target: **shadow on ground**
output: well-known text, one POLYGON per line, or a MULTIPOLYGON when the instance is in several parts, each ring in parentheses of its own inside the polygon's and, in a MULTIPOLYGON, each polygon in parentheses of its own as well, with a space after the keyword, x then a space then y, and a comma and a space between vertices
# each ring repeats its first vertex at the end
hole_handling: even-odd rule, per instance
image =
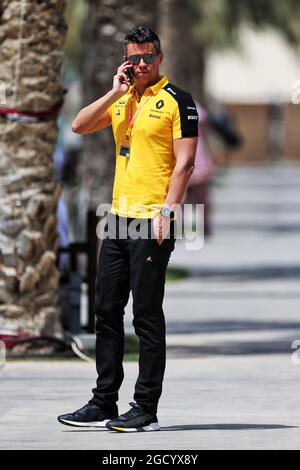
POLYGON ((167 349, 168 356, 181 358, 197 357, 219 355, 255 355, 278 354, 287 354, 292 355, 293 351, 291 347, 292 342, 283 341, 243 342, 239 342, 230 341, 230 342, 221 344, 205 345, 195 345, 191 346, 185 345, 182 346, 178 345, 169 345, 167 349))
POLYGON ((291 322, 285 321, 281 322, 277 321, 255 321, 227 320, 221 321, 215 320, 217 321, 201 321, 177 322, 168 321, 167 328, 168 334, 181 334, 204 333, 240 332, 263 331, 279 331, 292 330, 300 333, 300 322, 291 322))
MULTIPOLYGON (((188 271, 186 270, 186 278, 199 278, 199 282, 201 282, 201 278, 205 278, 206 281, 209 278, 222 278, 222 281, 229 281, 227 280, 235 281, 258 280, 279 279, 285 279, 298 278, 300 274, 300 266, 294 265, 278 266, 274 265, 265 265, 267 266, 233 267, 227 268, 215 266, 211 268, 200 268, 190 267, 188 271)), ((176 270, 182 269, 182 267, 178 267, 173 264, 171 269, 176 270)), ((174 295, 173 291, 172 295, 174 295)))
MULTIPOLYGON (((267 430, 288 429, 292 429, 299 428, 296 426, 289 426, 277 424, 241 424, 235 423, 229 424, 205 424, 175 425, 166 427, 166 426, 161 427, 160 431, 182 431, 205 430, 238 430, 236 431, 245 430, 267 430)), ((62 431, 65 432, 79 433, 86 432, 96 432, 103 431, 107 432, 108 430, 104 428, 102 429, 97 428, 93 429, 66 429, 62 431)), ((111 433, 115 433, 115 431, 111 431, 111 433)))

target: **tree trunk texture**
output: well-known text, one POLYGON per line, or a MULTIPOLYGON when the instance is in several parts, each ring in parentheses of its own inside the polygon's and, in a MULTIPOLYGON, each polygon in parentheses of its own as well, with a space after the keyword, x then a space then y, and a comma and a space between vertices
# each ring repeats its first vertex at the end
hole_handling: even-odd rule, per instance
POLYGON ((194 9, 193 11, 191 0, 160 0, 159 5, 159 21, 158 30, 161 41, 164 54, 163 69, 172 83, 186 91, 192 94, 194 99, 203 100, 204 61, 205 50, 202 44, 196 38, 193 32, 194 21, 194 9))
MULTIPOLYGON (((149 1, 142 0, 138 2, 128 2, 128 0, 88 0, 88 7, 87 16, 84 22, 83 29, 84 53, 82 59, 82 72, 83 106, 97 100, 112 88, 113 77, 118 67, 123 61, 123 48, 122 43, 127 31, 136 25, 143 24, 155 30, 157 22, 156 14, 158 2, 154 1, 151 5, 149 1)), ((110 204, 112 199, 112 188, 115 166, 115 149, 111 127, 84 137, 83 142, 83 155, 81 163, 81 171, 84 176, 82 190, 85 191, 87 186, 89 187, 89 208, 95 210, 99 204, 105 203, 110 204)))
MULTIPOLYGON (((61 336, 62 332, 60 324, 57 297, 59 273, 56 267, 56 255, 59 243, 56 227, 56 206, 62 189, 54 180, 53 154, 58 130, 55 116, 47 121, 29 122, 9 120, 0 115, 0 330, 5 329, 37 335, 61 336)), ((65 0, 3 0, 0 4, 0 82, 3 88, 0 106, 30 112, 48 111, 62 99, 63 92, 60 80, 60 75, 63 58, 63 47, 67 29, 64 20, 65 0)))

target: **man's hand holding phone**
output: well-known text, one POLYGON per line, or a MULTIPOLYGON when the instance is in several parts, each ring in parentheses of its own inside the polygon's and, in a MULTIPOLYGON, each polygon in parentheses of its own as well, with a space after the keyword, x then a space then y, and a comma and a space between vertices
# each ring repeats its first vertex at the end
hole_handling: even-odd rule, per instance
POLYGON ((125 94, 128 90, 131 84, 132 84, 130 78, 130 72, 132 75, 132 64, 127 60, 118 67, 116 75, 114 76, 113 85, 113 92, 125 94))

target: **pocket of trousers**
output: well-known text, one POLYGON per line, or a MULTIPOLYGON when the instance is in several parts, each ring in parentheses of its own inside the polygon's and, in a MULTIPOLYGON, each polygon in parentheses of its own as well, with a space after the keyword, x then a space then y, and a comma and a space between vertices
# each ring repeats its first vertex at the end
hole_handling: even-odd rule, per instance
POLYGON ((161 244, 158 241, 158 240, 155 235, 154 228, 154 219, 151 219, 151 235, 158 246, 160 247, 166 244, 165 242, 168 241, 173 241, 173 247, 171 251, 173 251, 175 246, 175 237, 174 232, 175 234, 175 229, 174 220, 171 221, 170 227, 165 239, 163 241, 161 244))

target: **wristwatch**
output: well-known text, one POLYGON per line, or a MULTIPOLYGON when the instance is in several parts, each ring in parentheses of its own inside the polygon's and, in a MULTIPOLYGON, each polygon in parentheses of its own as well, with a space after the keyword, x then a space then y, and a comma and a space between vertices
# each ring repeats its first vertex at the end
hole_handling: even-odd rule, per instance
POLYGON ((165 206, 160 210, 161 215, 163 215, 165 217, 172 219, 174 218, 174 211, 172 211, 169 207, 165 206))

